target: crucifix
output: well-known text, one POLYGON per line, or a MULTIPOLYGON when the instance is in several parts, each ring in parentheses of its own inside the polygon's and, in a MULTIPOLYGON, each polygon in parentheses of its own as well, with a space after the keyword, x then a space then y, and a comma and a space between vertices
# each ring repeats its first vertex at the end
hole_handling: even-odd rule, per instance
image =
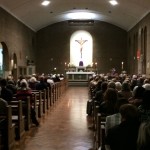
POLYGON ((82 38, 79 40, 74 40, 80 44, 80 47, 81 59, 82 57, 83 44, 88 40, 83 40, 82 38))

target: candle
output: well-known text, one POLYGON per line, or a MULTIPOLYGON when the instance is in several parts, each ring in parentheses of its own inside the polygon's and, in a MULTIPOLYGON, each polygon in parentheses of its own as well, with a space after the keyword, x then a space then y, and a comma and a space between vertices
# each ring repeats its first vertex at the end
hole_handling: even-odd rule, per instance
POLYGON ((124 62, 121 62, 122 66, 122 71, 123 69, 124 62))

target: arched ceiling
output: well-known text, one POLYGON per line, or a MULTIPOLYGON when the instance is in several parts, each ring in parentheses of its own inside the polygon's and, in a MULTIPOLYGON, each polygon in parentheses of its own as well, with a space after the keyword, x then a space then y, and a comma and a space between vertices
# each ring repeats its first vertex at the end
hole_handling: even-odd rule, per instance
MULTIPOLYGON (((147 14, 150 12, 150 0, 116 0, 118 1, 118 5, 114 6, 110 5, 109 0, 50 0, 50 5, 46 6, 46 7, 41 5, 42 0, 0 0, 0 6, 18 19, 26 25, 35 31, 37 31, 41 29, 42 28, 54 23, 69 20, 68 13, 77 12, 89 12, 95 15, 96 16, 91 16, 91 18, 89 19, 104 21, 115 25, 122 28, 123 29, 128 31, 130 29, 138 22, 147 14)), ((86 15, 89 16, 91 15, 86 15)))

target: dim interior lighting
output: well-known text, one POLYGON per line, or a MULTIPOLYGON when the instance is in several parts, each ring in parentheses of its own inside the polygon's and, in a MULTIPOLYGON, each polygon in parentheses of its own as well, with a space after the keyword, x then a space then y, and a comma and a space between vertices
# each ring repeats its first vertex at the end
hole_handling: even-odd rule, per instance
POLYGON ((115 0, 110 0, 109 3, 114 6, 118 4, 119 3, 115 0))
POLYGON ((50 1, 46 0, 44 0, 41 4, 44 6, 46 6, 50 4, 50 1))

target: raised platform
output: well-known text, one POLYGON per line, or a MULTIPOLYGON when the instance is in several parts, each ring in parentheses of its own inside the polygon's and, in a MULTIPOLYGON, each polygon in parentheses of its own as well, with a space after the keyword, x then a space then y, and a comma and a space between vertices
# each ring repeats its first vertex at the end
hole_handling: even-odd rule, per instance
POLYGON ((70 85, 83 86, 87 86, 88 84, 89 78, 95 73, 93 72, 66 72, 66 75, 68 80, 68 84, 70 85))
POLYGON ((82 72, 80 71, 85 72, 94 72, 95 70, 96 69, 90 66, 71 66, 65 70, 67 70, 67 72, 82 72))

